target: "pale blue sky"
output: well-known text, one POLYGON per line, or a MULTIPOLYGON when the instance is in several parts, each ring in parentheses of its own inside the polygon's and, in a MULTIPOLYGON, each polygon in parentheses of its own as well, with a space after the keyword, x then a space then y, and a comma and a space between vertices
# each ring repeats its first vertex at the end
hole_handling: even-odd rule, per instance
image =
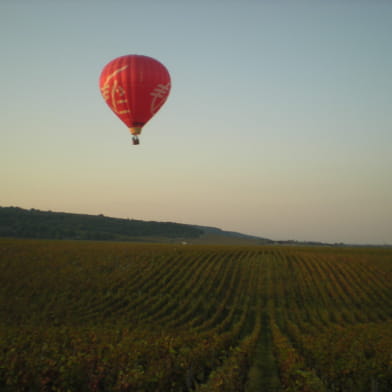
POLYGON ((148 220, 160 220, 213 226, 271 238, 356 243, 392 243, 392 3, 388 1, 179 1, 51 1, 3 0, 0 4, 0 48, 1 52, 0 95, 0 205, 94 214, 148 220), (98 80, 102 67, 114 57, 135 53, 154 57, 166 65, 172 77, 172 92, 164 107, 144 128, 140 146, 132 146, 128 130, 107 107, 99 93, 98 80))

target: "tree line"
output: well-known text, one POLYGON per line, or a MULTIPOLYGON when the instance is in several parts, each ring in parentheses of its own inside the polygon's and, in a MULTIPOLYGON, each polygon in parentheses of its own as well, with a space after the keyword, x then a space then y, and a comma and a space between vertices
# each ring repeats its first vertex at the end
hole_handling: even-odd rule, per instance
POLYGON ((28 210, 17 207, 0 207, 0 237, 33 238, 60 239, 97 240, 130 240, 145 237, 164 237, 169 239, 180 238, 195 238, 200 237, 204 232, 200 229, 189 225, 170 222, 165 222, 145 221, 130 219, 124 219, 107 217, 101 214, 97 215, 78 214, 37 210, 33 209, 28 210))

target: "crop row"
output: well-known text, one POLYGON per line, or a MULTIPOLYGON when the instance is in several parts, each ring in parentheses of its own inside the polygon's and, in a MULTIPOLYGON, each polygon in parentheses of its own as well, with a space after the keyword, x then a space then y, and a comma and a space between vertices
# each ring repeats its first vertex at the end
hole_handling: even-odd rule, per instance
POLYGON ((268 369, 277 369, 281 391, 392 391, 391 355, 392 351, 392 252, 388 250, 270 247, 193 246, 80 242, 0 240, 0 390, 9 391, 174 391, 237 391, 256 392, 260 385, 273 385, 268 369), (252 382, 248 382, 248 369, 252 369, 252 382))

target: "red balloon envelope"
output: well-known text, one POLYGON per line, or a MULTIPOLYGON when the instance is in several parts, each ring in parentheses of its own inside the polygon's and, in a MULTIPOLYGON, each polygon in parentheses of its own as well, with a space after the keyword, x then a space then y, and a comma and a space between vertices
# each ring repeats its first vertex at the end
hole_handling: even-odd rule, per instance
POLYGON ((108 63, 101 72, 99 83, 102 95, 108 105, 112 110, 125 124, 129 129, 133 137, 134 144, 139 144, 137 136, 141 133, 142 128, 154 115, 159 110, 166 100, 169 94, 171 86, 170 76, 168 70, 158 61, 150 57, 139 55, 126 55, 115 59, 108 63))

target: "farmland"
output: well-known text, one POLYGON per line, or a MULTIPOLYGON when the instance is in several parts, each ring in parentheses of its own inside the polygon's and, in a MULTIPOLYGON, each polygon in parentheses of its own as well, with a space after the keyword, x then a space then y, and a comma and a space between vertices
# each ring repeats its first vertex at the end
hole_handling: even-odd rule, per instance
POLYGON ((386 392, 392 390, 392 250, 379 248, 290 247, 276 246, 244 246, 132 244, 128 243, 0 239, 0 391, 134 391, 138 392, 201 391, 265 392, 286 391, 320 392, 325 391, 386 392))

